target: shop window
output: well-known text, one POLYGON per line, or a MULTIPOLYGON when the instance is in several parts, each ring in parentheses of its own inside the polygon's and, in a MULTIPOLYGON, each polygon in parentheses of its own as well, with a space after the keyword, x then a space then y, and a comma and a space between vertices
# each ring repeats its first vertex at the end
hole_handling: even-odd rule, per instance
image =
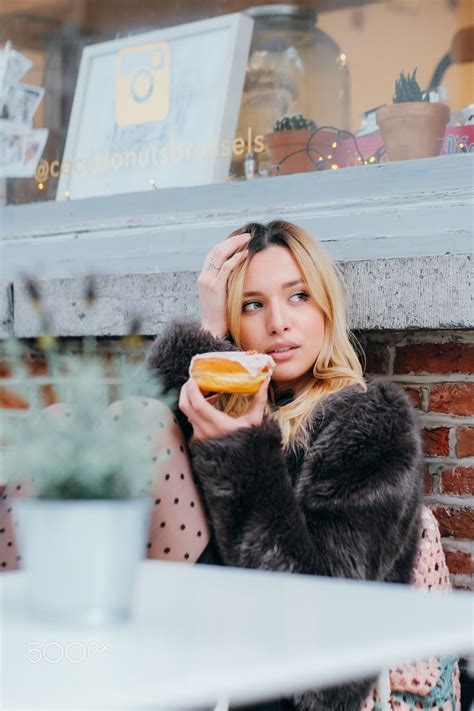
POLYGON ((0 8, 0 205, 15 205, 45 200, 67 200, 176 187, 249 180, 276 180, 291 173, 335 171, 347 168, 369 169, 376 163, 473 151, 474 136, 474 95, 473 76, 474 32, 471 0, 308 0, 304 3, 254 5, 244 0, 115 1, 98 3, 93 0, 31 0, 26 5, 4 0, 0 8))

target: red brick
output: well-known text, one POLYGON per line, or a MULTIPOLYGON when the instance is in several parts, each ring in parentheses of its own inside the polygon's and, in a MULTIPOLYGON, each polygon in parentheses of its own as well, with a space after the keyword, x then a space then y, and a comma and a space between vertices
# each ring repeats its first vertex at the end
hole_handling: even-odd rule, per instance
POLYGON ((21 396, 14 391, 0 386, 0 408, 9 409, 29 409, 29 403, 21 396))
POLYGON ((451 372, 468 373, 474 373, 474 344, 459 344, 461 349, 461 354, 457 366, 457 370, 451 372))
POLYGON ((449 427, 438 427, 429 429, 424 428, 422 432, 425 456, 429 457, 442 456, 449 456, 449 427))
POLYGON ((474 467, 466 467, 459 466, 452 468, 446 468, 442 470, 440 481, 440 493, 460 495, 469 494, 474 494, 474 467))
POLYGON ((53 386, 49 384, 40 387, 39 392, 41 401, 45 407, 59 402, 59 399, 55 391, 53 386))
POLYGON ((366 358, 365 372, 372 374, 380 374, 384 375, 388 374, 389 355, 388 350, 385 345, 381 344, 370 343, 365 346, 364 351, 366 358))
POLYGON ((420 387, 407 386, 403 386, 403 388, 409 396, 414 407, 421 409, 422 405, 422 388, 420 387))
POLYGON ((429 466, 426 465, 424 471, 424 494, 428 494, 432 493, 432 477, 429 466))
POLYGON ((432 412, 437 412, 464 416, 468 416, 474 414, 474 383, 445 383, 430 386, 429 410, 432 412))
POLYGON ((12 377, 13 373, 10 367, 5 362, 1 361, 0 362, 0 378, 5 378, 12 377))
POLYGON ((450 574, 466 574, 470 575, 472 571, 472 560, 470 554, 464 551, 453 551, 445 550, 446 561, 449 569, 450 574))
POLYGON ((474 427, 458 427, 456 430, 456 456, 460 458, 474 456, 474 427))
POLYGON ((38 358, 25 358, 24 363, 28 371, 31 376, 42 376, 47 375, 48 371, 48 367, 46 361, 42 359, 38 358))
POLYGON ((453 508, 455 507, 446 507, 438 505, 432 510, 438 521, 442 537, 452 537, 471 540, 474 538, 474 509, 467 507, 453 508))
POLYGON ((418 343, 397 347, 395 351, 394 374, 401 374, 411 373, 415 374, 428 373, 463 373, 468 374, 474 372, 474 346, 470 344, 454 343, 418 343))

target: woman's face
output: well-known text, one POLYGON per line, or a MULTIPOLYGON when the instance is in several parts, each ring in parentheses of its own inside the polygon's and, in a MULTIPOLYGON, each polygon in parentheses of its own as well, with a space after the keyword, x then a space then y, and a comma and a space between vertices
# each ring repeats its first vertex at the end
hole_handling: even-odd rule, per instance
POLYGON ((277 364, 273 372, 272 381, 280 387, 291 387, 296 390, 299 382, 312 369, 322 346, 324 331, 324 315, 314 302, 308 291, 301 274, 289 250, 283 247, 273 245, 253 256, 249 264, 244 281, 240 338, 243 350, 252 350, 271 354, 277 364), (274 350, 290 346, 290 349, 279 353, 274 350))

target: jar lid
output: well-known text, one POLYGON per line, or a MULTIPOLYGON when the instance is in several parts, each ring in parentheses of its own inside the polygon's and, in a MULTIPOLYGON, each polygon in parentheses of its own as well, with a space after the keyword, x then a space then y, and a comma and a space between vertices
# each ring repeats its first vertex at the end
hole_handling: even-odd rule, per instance
POLYGON ((299 19, 310 20, 316 21, 316 12, 311 8, 297 5, 287 4, 270 4, 266 5, 253 6, 245 9, 244 12, 252 17, 281 16, 291 17, 299 19))

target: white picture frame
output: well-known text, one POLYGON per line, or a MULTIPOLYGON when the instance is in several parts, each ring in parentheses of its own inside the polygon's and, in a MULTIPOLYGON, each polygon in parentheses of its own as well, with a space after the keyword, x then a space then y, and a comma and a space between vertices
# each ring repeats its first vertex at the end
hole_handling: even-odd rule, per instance
POLYGON ((62 162, 51 166, 51 174, 59 177, 56 200, 75 199, 149 190, 164 187, 185 187, 221 182, 228 179, 254 20, 242 12, 144 33, 88 46, 83 50, 62 162))

